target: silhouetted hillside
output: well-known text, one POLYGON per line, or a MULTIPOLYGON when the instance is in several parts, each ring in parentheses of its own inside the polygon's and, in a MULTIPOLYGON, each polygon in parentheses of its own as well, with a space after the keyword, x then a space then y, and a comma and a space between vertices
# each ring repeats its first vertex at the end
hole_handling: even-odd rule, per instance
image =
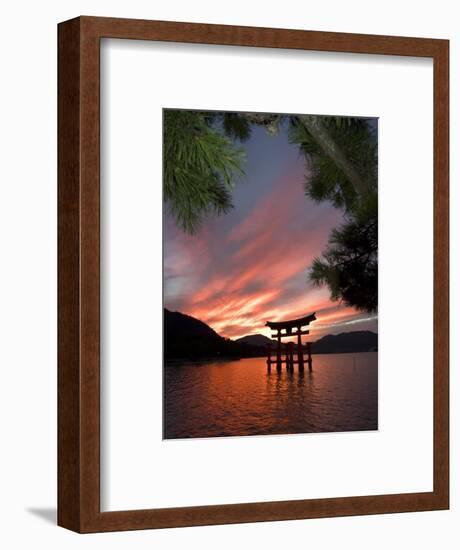
POLYGON ((239 338, 235 340, 236 342, 255 346, 264 347, 269 344, 273 344, 273 340, 263 335, 259 334, 255 334, 253 335, 249 335, 239 338))
MULTIPOLYGON (((171 312, 165 308, 164 313, 165 355, 165 359, 189 359, 212 358, 231 358, 248 357, 260 355, 262 348, 240 343, 224 338, 219 335, 210 327, 203 322, 191 316, 177 312, 171 312)), ((262 354, 266 353, 263 349, 262 354)))
MULTIPOLYGON (((353 331, 355 332, 343 333, 336 335, 327 335, 312 343, 312 352, 320 354, 333 353, 355 353, 373 351, 377 351, 378 345, 378 335, 369 331, 353 331)), ((260 334, 256 334, 243 337, 236 340, 238 342, 258 347, 261 349, 261 354, 265 354, 267 344, 271 344, 272 348, 276 349, 276 341, 260 334)))
POLYGON ((312 344, 312 352, 317 354, 336 353, 354 353, 374 351, 378 351, 378 336, 376 333, 369 331, 355 331, 353 332, 343 333, 335 335, 328 335, 321 338, 312 344))

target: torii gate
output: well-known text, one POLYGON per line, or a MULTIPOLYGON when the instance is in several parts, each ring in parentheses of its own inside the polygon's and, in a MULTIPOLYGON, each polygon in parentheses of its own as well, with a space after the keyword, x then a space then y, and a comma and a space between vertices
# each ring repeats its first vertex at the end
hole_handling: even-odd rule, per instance
POLYGON ((302 344, 302 335, 309 334, 309 330, 303 330, 302 327, 308 326, 311 322, 316 320, 315 312, 301 318, 282 322, 267 322, 265 326, 277 331, 271 338, 277 340, 277 346, 276 350, 272 350, 271 345, 268 346, 267 368, 270 373, 272 363, 276 365, 277 371, 281 371, 282 367, 282 363, 286 363, 286 371, 294 371, 294 364, 298 364, 299 371, 303 371, 305 362, 307 362, 309 370, 312 370, 311 345, 309 341, 304 348, 302 344), (297 343, 296 350, 293 342, 287 342, 284 354, 284 360, 282 356, 281 339, 285 337, 291 337, 297 335, 297 343), (272 359, 272 352, 276 351, 276 358, 272 359), (304 353, 308 354, 305 361, 304 353), (295 353, 297 357, 295 361, 294 357, 295 353))

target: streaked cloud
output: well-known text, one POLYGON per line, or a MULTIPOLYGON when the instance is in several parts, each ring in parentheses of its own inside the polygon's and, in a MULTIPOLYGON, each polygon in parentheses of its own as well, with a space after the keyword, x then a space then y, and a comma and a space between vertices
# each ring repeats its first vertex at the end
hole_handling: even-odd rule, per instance
MULTIPOLYGON (((305 166, 286 142, 279 142, 279 172, 272 177, 261 178, 251 177, 257 166, 248 171, 247 179, 235 193, 235 207, 229 214, 209 221, 196 235, 190 236, 180 232, 166 213, 165 224, 164 291, 166 308, 189 314, 204 321, 225 337, 234 338, 253 333, 270 334, 264 325, 266 321, 297 317, 313 311, 317 312, 318 321, 311 326, 311 335, 317 337, 327 333, 358 329, 366 324, 373 326, 374 319, 351 308, 330 301, 327 288, 314 288, 308 280, 308 271, 314 257, 319 255, 326 245, 331 230, 343 221, 340 211, 325 203, 314 203, 304 195, 305 166)), ((263 162, 260 151, 253 142, 258 162, 263 162)))

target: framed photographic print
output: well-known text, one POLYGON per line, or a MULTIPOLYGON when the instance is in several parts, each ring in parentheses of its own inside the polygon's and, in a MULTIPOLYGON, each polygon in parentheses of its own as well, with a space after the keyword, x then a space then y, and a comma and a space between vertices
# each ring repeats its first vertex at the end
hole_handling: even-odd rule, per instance
POLYGON ((81 17, 59 24, 59 225, 58 524, 78 533, 447 509, 449 505, 448 346, 448 193, 449 121, 448 41, 443 40, 89 17, 81 17))

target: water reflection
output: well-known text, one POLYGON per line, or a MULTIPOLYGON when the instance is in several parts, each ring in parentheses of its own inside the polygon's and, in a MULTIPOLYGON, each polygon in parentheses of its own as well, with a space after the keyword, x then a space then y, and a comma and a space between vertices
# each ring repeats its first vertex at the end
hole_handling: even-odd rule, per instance
POLYGON ((264 358, 255 358, 224 362, 212 362, 166 366, 164 380, 164 438, 229 436, 368 430, 377 429, 377 353, 363 353, 362 354, 326 355, 314 356, 313 370, 288 372, 284 369, 280 372, 275 369, 268 373, 264 358))

